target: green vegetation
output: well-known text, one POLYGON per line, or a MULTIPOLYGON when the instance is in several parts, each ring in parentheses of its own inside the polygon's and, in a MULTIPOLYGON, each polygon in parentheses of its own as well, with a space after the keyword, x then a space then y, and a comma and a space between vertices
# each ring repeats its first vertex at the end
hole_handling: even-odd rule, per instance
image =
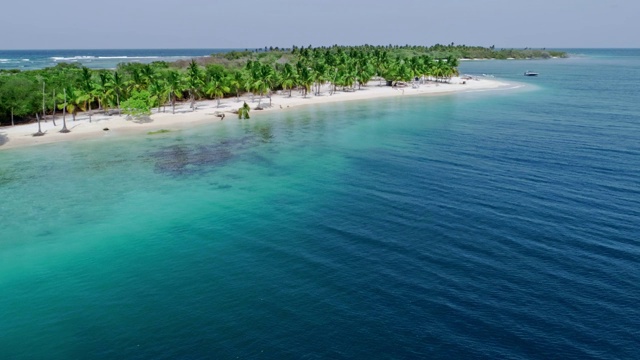
POLYGON ((151 131, 146 134, 150 135, 153 135, 167 133, 172 131, 165 129, 161 129, 156 131, 151 131))
POLYGON ((243 105, 243 106, 238 109, 238 118, 241 119, 250 119, 249 112, 250 112, 250 108, 248 104, 245 101, 243 105))
POLYGON ((133 90, 130 97, 121 104, 123 113, 133 117, 139 117, 151 114, 151 107, 155 100, 155 96, 152 97, 150 92, 146 90, 133 90))
POLYGON ((389 86, 419 77, 428 81, 445 82, 458 73, 458 60, 464 58, 526 59, 533 58, 564 57, 565 53, 532 49, 516 50, 437 44, 431 47, 419 46, 369 46, 294 47, 290 49, 268 48, 250 51, 234 51, 176 63, 156 62, 149 64, 130 63, 121 64, 114 70, 93 70, 74 64, 62 63, 50 68, 22 72, 18 70, 0 71, 0 125, 31 121, 39 114, 43 117, 61 110, 72 115, 74 121, 79 111, 88 111, 89 122, 94 112, 120 112, 133 116, 143 116, 155 111, 166 111, 166 105, 170 105, 174 114, 176 102, 187 98, 193 111, 199 98, 220 99, 226 97, 238 97, 245 91, 258 98, 257 107, 262 107, 264 98, 268 98, 270 107, 272 92, 281 90, 290 97, 295 88, 306 97, 310 93, 319 94, 323 85, 331 84, 330 95, 339 90, 355 91, 374 79, 389 86))

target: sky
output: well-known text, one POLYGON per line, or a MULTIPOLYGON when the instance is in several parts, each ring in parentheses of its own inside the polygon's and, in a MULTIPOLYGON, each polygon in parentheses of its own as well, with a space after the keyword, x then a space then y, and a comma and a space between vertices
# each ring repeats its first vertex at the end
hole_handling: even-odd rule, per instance
POLYGON ((459 44, 513 48, 588 48, 617 47, 640 48, 640 0, 319 0, 187 0, 183 2, 162 0, 115 0, 103 1, 71 0, 41 1, 23 0, 6 2, 0 6, 0 49, 110 49, 133 48, 240 48, 308 46, 338 45, 405 45, 459 44))

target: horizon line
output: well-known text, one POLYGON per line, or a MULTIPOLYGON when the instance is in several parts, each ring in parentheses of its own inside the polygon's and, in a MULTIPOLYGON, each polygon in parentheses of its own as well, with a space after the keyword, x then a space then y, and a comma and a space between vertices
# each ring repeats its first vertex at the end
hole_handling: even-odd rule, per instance
MULTIPOLYGON (((80 51, 103 50, 250 50, 263 49, 266 47, 222 47, 218 48, 200 47, 177 47, 173 48, 169 47, 165 48, 147 47, 135 48, 131 47, 115 48, 108 48, 26 48, 0 49, 0 51, 80 51)), ((640 49, 640 47, 517 47, 495 46, 496 49, 531 49, 535 50, 548 49, 555 49, 568 50, 575 49, 614 50, 623 50, 621 49, 631 50, 640 49)), ((337 45, 340 47, 354 47, 367 45, 377 47, 386 47, 388 45, 380 45, 362 44, 360 45, 337 45)), ((335 46, 333 45, 325 46, 327 45, 315 46, 311 45, 312 48, 329 48, 335 46)), ((291 47, 268 46, 267 48, 290 49, 291 47)), ((430 47, 437 44, 432 45, 408 45, 411 46, 417 46, 430 47)), ((470 47, 475 47, 477 46, 489 48, 488 46, 472 45, 466 45, 470 47)), ((404 45, 397 45, 400 46, 406 46, 404 45)))

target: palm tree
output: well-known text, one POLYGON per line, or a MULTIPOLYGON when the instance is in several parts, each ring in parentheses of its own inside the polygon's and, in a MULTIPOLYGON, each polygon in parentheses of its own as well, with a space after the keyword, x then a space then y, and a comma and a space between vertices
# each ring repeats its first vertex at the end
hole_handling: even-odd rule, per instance
POLYGON ((342 72, 341 73, 342 84, 344 88, 348 87, 353 88, 357 79, 357 69, 356 69, 354 64, 350 62, 341 67, 342 72))
MULTIPOLYGON (((60 100, 63 100, 63 103, 59 104, 58 108, 71 114, 74 122, 78 111, 80 109, 85 101, 84 93, 80 90, 69 87, 64 89, 63 97, 58 94, 60 100)), ((63 116, 63 122, 64 120, 64 114, 63 116)))
POLYGON ((293 67, 290 63, 286 63, 283 68, 281 77, 282 81, 282 86, 283 90, 289 90, 289 97, 293 96, 292 95, 292 88, 297 85, 297 73, 293 67))
POLYGON ((115 95, 116 99, 116 104, 119 111, 120 109, 120 99, 126 87, 124 80, 118 71, 114 71, 112 75, 111 73, 108 77, 107 83, 105 85, 107 88, 107 93, 115 95))
POLYGON ((316 87, 315 95, 320 95, 321 87, 323 85, 326 83, 327 79, 328 66, 326 64, 322 59, 318 61, 314 62, 313 67, 312 65, 313 73, 314 83, 316 87))
POLYGON ((298 75, 300 85, 302 85, 304 89, 304 95, 305 99, 308 93, 311 88, 311 86, 314 82, 314 77, 312 72, 309 68, 305 66, 301 66, 300 68, 299 77, 298 75))
POLYGON ((406 62, 401 60, 396 74, 396 80, 401 81, 409 81, 413 78, 413 74, 410 67, 406 62))
POLYGON ((140 74, 141 80, 145 87, 146 88, 148 89, 154 81, 156 77, 156 72, 154 68, 150 65, 149 64, 145 64, 142 68, 140 72, 140 74))
POLYGON ((447 77, 450 72, 449 66, 446 61, 442 59, 438 59, 434 67, 434 68, 433 72, 437 82, 439 78, 443 83, 446 76, 447 77))
POLYGON ((433 58, 425 54, 422 58, 422 69, 421 74, 423 77, 430 78, 435 75, 433 73, 434 65, 433 58))
POLYGON ((40 118, 38 113, 36 113, 36 115, 38 126, 38 131, 31 136, 41 136, 45 135, 41 130, 41 125, 40 118))
POLYGON ((249 105, 245 102, 244 102, 243 106, 238 109, 238 118, 241 119, 249 119, 250 117, 249 115, 250 109, 249 105))
POLYGON ((253 87, 253 78, 251 73, 247 71, 243 73, 242 87, 246 92, 250 92, 251 94, 251 102, 255 101, 254 100, 253 87))
POLYGON ((164 82, 157 79, 153 78, 149 86, 149 92, 151 96, 152 103, 156 104, 158 108, 158 114, 160 111, 160 107, 165 103, 168 93, 168 89, 164 82))
POLYGON ((53 103, 52 117, 53 125, 56 126, 57 126, 55 121, 55 117, 56 113, 55 114, 56 108, 56 93, 54 88, 52 97, 53 103))
POLYGON ((92 119, 92 113, 91 104, 95 98, 94 85, 92 78, 92 73, 87 67, 83 67, 81 74, 81 86, 80 90, 83 94, 81 96, 84 102, 83 110, 86 110, 88 104, 89 118, 90 123, 92 119))
POLYGON ((102 109, 104 104, 105 109, 109 107, 109 103, 107 100, 109 95, 108 90, 108 85, 109 79, 111 75, 109 72, 101 71, 98 75, 99 82, 95 84, 94 88, 97 100, 98 100, 98 109, 102 109))
POLYGON ((446 60, 447 68, 447 76, 450 80, 451 76, 455 76, 459 75, 458 69, 457 68, 459 64, 457 58, 452 55, 449 55, 446 60))
POLYGON ((274 70, 272 66, 267 65, 263 65, 259 75, 261 79, 257 83, 255 89, 260 92, 259 107, 263 96, 266 95, 271 99, 270 94, 271 89, 274 83, 278 81, 274 70))
POLYGON ((174 70, 170 70, 167 74, 166 79, 167 88, 169 95, 172 108, 172 113, 175 114, 175 104, 177 98, 182 98, 182 94, 184 87, 180 73, 174 70))
POLYGON ((220 98, 223 97, 225 93, 229 93, 230 89, 226 82, 226 78, 222 78, 218 80, 213 79, 208 83, 205 92, 208 95, 214 97, 217 101, 217 106, 219 109, 220 103, 220 98))
POLYGON ((242 71, 238 70, 239 71, 232 72, 234 73, 227 78, 227 83, 229 87, 233 89, 236 94, 236 101, 239 101, 239 91, 242 87, 242 86, 244 79, 244 75, 242 71))
POLYGON ((375 70, 373 66, 370 61, 366 61, 361 64, 358 67, 356 74, 358 82, 358 84, 359 90, 364 83, 365 87, 367 84, 371 79, 375 73, 375 70))
POLYGON ((58 109, 63 111, 63 124, 66 124, 66 114, 68 111, 67 93, 68 89, 72 89, 70 87, 68 88, 63 88, 63 94, 59 93, 57 94, 58 100, 62 101, 57 106, 58 109))
POLYGON ((189 91, 192 111, 195 111, 195 100, 196 96, 199 92, 201 87, 204 83, 202 79, 202 72, 200 68, 193 58, 187 70, 187 87, 189 91))
POLYGON ((66 124, 66 112, 67 104, 66 89, 63 89, 63 104, 60 104, 64 107, 62 108, 63 112, 63 128, 59 131, 62 133, 67 133, 71 131, 67 129, 66 124))
POLYGON ((130 79, 126 81, 126 88, 129 93, 145 89, 145 81, 140 70, 136 67, 130 68, 130 75, 131 75, 130 79))

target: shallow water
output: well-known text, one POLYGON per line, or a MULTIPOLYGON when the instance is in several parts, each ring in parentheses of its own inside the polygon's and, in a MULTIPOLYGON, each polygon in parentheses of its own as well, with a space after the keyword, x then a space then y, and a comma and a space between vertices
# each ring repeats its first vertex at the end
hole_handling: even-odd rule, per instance
POLYGON ((543 61, 483 61, 462 63, 462 71, 526 83, 526 87, 511 91, 469 93, 432 97, 409 97, 305 107, 295 111, 268 114, 248 121, 226 121, 219 125, 151 136, 55 144, 0 152, 0 358, 371 358, 635 358, 640 347, 640 314, 636 302, 640 297, 639 238, 640 114, 637 108, 640 51, 628 50, 625 56, 602 54, 543 61), (526 69, 541 73, 536 79, 521 76, 526 69))

